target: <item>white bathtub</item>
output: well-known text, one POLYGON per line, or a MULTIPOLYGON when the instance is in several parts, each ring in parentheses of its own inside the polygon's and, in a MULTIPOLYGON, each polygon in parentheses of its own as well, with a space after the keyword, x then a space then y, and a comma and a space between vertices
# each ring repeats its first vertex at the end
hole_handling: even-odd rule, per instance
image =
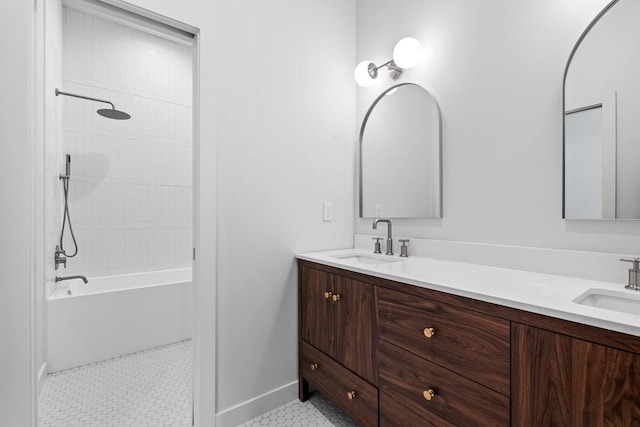
POLYGON ((79 279, 60 282, 58 288, 48 299, 48 345, 47 366, 48 372, 55 372, 192 338, 194 311, 194 298, 191 268, 89 278, 89 283, 85 284, 79 279))

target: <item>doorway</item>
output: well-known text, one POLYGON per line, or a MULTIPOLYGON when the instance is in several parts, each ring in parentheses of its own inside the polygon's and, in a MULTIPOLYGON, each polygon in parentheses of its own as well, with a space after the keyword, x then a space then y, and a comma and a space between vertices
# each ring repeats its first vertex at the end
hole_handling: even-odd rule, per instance
POLYGON ((46 2, 45 101, 46 105, 44 164, 45 253, 53 252, 65 262, 45 267, 43 337, 37 343, 43 345, 41 377, 40 425, 97 425, 152 420, 151 411, 164 422, 174 416, 176 426, 192 425, 193 418, 194 256, 194 130, 193 108, 195 51, 193 35, 96 1, 46 2), (107 104, 127 112, 131 119, 110 118, 95 112, 107 104), (173 408, 172 414, 157 415, 157 406, 165 397, 173 408), (79 392, 75 398, 57 399, 62 394, 56 387, 79 392), (111 420, 88 418, 102 413, 111 420))

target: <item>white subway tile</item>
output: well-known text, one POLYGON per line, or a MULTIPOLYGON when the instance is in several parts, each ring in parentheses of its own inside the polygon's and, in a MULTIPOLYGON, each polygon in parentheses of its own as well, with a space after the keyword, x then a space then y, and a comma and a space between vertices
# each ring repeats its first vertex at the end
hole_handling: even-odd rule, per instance
POLYGON ((191 152, 191 102, 192 56, 189 48, 97 18, 91 18, 82 13, 65 9, 63 90, 108 100, 133 115, 130 121, 112 121, 99 116, 94 111, 107 106, 95 102, 66 97, 53 99, 51 107, 63 123, 57 138, 52 137, 46 152, 45 221, 46 245, 55 247, 62 215, 62 184, 56 177, 64 168, 64 152, 72 153, 72 178, 70 185, 69 207, 80 244, 80 253, 73 261, 73 270, 87 275, 110 274, 186 265, 190 265, 191 231, 191 152), (64 114, 57 113, 61 106, 64 114))

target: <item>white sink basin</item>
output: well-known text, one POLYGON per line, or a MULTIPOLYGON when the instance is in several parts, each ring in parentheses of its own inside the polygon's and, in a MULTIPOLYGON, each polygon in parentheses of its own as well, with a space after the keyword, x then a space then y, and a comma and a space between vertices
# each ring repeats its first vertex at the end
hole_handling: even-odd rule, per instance
POLYGON ((573 300, 574 303, 610 310, 633 314, 640 315, 640 292, 636 293, 632 293, 592 288, 594 289, 590 289, 573 300))
POLYGON ((375 256, 377 255, 357 254, 343 254, 341 255, 333 255, 332 258, 340 259, 341 260, 358 264, 373 265, 378 265, 399 262, 403 260, 383 255, 375 256))

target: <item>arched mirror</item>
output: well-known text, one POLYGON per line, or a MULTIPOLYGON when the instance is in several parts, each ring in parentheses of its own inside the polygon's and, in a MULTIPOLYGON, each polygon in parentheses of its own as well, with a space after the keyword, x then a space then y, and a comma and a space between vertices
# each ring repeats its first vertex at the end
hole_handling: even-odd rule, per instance
POLYGON ((640 50, 637 43, 640 38, 640 2, 636 0, 614 0, 595 18, 579 39, 571 54, 565 70, 564 95, 564 200, 563 217, 567 219, 640 219, 640 50))
POLYGON ((439 107, 434 97, 421 86, 410 83, 395 86, 382 93, 372 104, 363 121, 360 134, 360 217, 423 218, 442 218, 441 185, 441 121, 439 107))

